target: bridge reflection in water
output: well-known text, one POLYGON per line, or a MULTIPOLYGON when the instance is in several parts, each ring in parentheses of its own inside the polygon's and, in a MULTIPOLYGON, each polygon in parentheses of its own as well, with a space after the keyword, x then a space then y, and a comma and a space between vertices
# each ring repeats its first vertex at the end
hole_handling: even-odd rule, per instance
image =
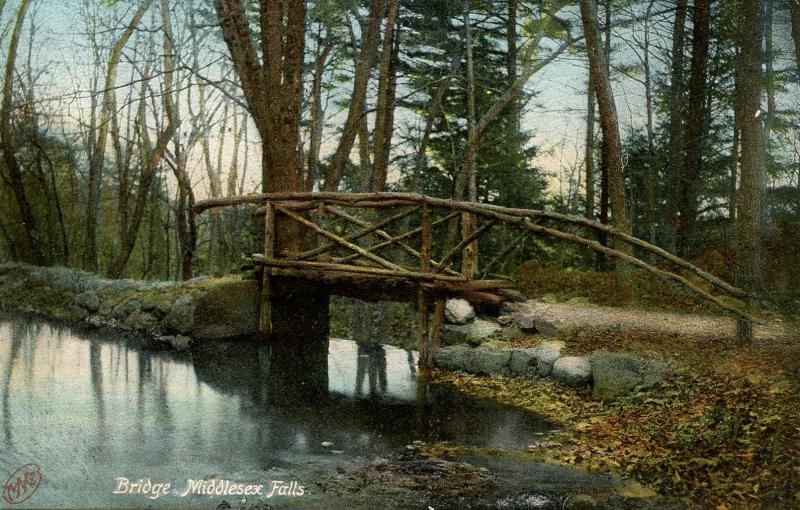
POLYGON ((357 344, 351 340, 327 339, 311 341, 307 339, 298 340, 207 342, 193 348, 194 367, 199 380, 224 393, 239 395, 250 413, 271 419, 270 441, 276 450, 295 444, 319 453, 333 450, 351 454, 378 454, 399 448, 414 440, 434 441, 445 440, 467 445, 524 449, 538 433, 550 427, 545 421, 532 414, 470 398, 449 387, 433 384, 417 377, 417 353, 377 344, 357 344), (333 443, 329 449, 322 443, 333 443))

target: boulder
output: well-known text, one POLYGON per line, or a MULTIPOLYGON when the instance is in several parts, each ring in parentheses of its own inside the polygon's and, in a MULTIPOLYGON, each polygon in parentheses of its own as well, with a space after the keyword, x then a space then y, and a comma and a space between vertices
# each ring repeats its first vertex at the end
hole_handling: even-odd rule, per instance
POLYGON ((191 334, 194 328, 195 306, 194 301, 191 296, 184 296, 176 301, 169 309, 161 323, 161 327, 165 333, 172 334, 187 335, 191 334))
POLYGON ((474 354, 471 360, 471 365, 467 366, 467 371, 477 374, 496 375, 503 375, 508 373, 508 366, 512 351, 507 349, 503 349, 488 347, 483 345, 474 349, 474 354))
POLYGON ((501 329, 500 325, 494 322, 476 318, 473 322, 461 325, 451 324, 447 324, 442 328, 441 335, 442 344, 447 345, 454 345, 466 343, 473 345, 479 345, 485 340, 501 329))
POLYGON ((158 326, 158 322, 157 318, 150 314, 141 310, 135 310, 124 319, 124 323, 132 329, 141 332, 153 332, 158 326))
POLYGON ((589 384, 592 378, 592 366, 588 357, 575 357, 570 356, 560 358, 553 364, 552 373, 553 378, 564 384, 572 386, 583 386, 589 384))
POLYGON ((550 374, 554 364, 558 359, 562 357, 561 353, 565 346, 564 341, 545 341, 532 348, 537 361, 537 371, 540 376, 546 376, 550 374))
POLYGON ((496 375, 503 375, 508 373, 508 365, 512 350, 495 348, 485 346, 475 347, 470 347, 466 345, 457 345, 449 347, 442 347, 438 349, 435 360, 438 367, 448 370, 461 371, 475 374, 496 375))
POLYGON ((72 304, 91 313, 97 313, 100 309, 101 303, 97 294, 92 291, 85 291, 75 296, 72 301, 72 304))
POLYGON ((496 322, 481 319, 477 319, 468 325, 466 341, 471 344, 479 344, 484 340, 488 338, 501 329, 501 328, 496 322))
POLYGON ((606 401, 615 400, 634 391, 636 388, 647 389, 662 381, 667 370, 665 365, 662 361, 655 359, 645 359, 627 354, 619 354, 604 352, 596 352, 591 356, 591 360, 594 384, 593 391, 593 398, 606 401))
POLYGON ((515 376, 524 376, 535 375, 537 372, 537 360, 534 349, 514 349, 511 353, 509 364, 509 372, 515 376))
POLYGON ((435 362, 438 367, 448 370, 466 370, 467 366, 471 365, 471 359, 474 355, 473 353, 474 349, 462 344, 463 345, 443 346, 438 349, 436 353, 435 362))
POLYGON ((474 309, 468 301, 464 299, 450 299, 446 301, 445 310, 445 319, 452 324, 462 325, 468 323, 476 317, 474 309))
POLYGON ((139 300, 135 299, 128 299, 113 307, 111 314, 113 318, 118 319, 123 319, 132 314, 132 313, 141 309, 142 304, 139 300))
MULTIPOLYGON (((258 332, 260 309, 260 289, 259 282, 247 280, 225 282, 210 289, 204 294, 198 298, 191 315, 193 322, 192 337, 200 339, 218 339, 249 335, 258 332)), ((300 324, 304 323, 303 309, 298 307, 293 310, 293 315, 282 314, 273 308, 273 325, 278 321, 300 324)), ((179 334, 188 334, 179 330, 179 334)))

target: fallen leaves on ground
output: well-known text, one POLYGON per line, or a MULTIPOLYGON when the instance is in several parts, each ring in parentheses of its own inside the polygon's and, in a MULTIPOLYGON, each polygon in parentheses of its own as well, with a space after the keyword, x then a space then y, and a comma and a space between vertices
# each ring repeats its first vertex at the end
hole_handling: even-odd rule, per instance
POLYGON ((678 335, 668 338, 612 332, 582 333, 567 341, 568 351, 588 353, 596 349, 637 352, 657 350, 675 359, 675 372, 657 388, 629 396, 617 402, 602 404, 591 400, 589 391, 565 388, 546 380, 501 379, 437 372, 437 381, 453 384, 465 392, 522 407, 560 423, 563 427, 544 443, 530 446, 530 456, 579 467, 630 476, 657 489, 662 494, 684 498, 690 506, 701 508, 800 508, 800 384, 797 379, 800 347, 796 338, 765 338, 744 349, 723 340, 711 342, 678 335))

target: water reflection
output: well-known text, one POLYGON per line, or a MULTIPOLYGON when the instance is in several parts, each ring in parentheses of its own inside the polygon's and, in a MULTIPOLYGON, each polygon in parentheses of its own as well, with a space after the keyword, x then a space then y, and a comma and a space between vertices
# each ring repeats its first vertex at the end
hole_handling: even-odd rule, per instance
POLYGON ((530 414, 482 403, 446 388, 417 381, 415 353, 377 345, 360 346, 345 340, 246 342, 218 342, 196 345, 190 358, 131 349, 125 340, 76 335, 66 330, 24 320, 0 318, 0 354, 3 444, 0 472, 10 472, 29 461, 40 464, 48 484, 36 495, 35 506, 142 506, 146 501, 110 496, 116 477, 170 480, 182 485, 186 479, 225 477, 244 481, 265 479, 273 467, 292 469, 296 477, 311 476, 309 464, 333 463, 344 456, 384 456, 415 440, 446 440, 461 444, 523 448, 547 425, 530 414))
POLYGON ((371 396, 381 395, 386 393, 388 384, 386 370, 386 358, 385 351, 382 345, 372 344, 358 344, 357 363, 357 374, 355 386, 355 394, 361 397, 365 392, 364 383, 366 378, 368 382, 367 394, 371 396))

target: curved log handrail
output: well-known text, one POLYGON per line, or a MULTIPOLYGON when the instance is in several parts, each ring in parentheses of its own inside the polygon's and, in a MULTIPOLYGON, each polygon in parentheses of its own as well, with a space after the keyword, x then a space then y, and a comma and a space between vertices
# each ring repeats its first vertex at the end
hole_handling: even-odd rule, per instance
POLYGON ((640 248, 686 270, 734 298, 745 299, 753 296, 743 290, 654 245, 601 223, 581 217, 539 210, 514 208, 482 203, 464 202, 427 196, 420 194, 392 192, 354 193, 325 192, 283 192, 279 193, 259 194, 212 199, 197 202, 193 209, 194 215, 210 209, 240 205, 281 204, 303 202, 312 202, 353 207, 373 207, 409 205, 423 205, 474 214, 482 217, 573 244, 577 244, 608 255, 645 270, 665 280, 675 282, 716 305, 720 308, 752 322, 762 322, 757 318, 709 293, 680 275, 661 269, 619 250, 602 245, 596 241, 586 239, 573 234, 531 223, 530 219, 543 219, 590 228, 604 233, 630 245, 640 248))

